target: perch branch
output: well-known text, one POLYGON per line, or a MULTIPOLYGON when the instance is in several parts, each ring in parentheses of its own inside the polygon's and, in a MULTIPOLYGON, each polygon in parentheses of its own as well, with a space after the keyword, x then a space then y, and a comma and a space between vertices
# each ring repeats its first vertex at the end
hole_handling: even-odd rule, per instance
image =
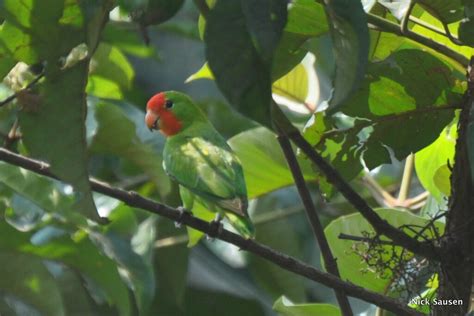
MULTIPOLYGON (((322 272, 297 259, 274 250, 251 239, 246 239, 239 235, 224 229, 217 237, 218 238, 260 257, 284 269, 334 289, 342 291, 349 295, 374 304, 380 307, 393 312, 398 315, 422 315, 421 313, 402 304, 392 298, 362 288, 328 273, 322 272)), ((181 221, 182 224, 188 226, 205 233, 209 233, 212 229, 208 222, 192 216, 183 216, 182 212, 163 204, 158 203, 142 196, 135 192, 112 187, 107 184, 94 179, 90 179, 91 186, 94 191, 117 199, 132 207, 136 207, 167 218, 174 221, 181 221)), ((0 149, 0 160, 48 177, 57 178, 51 172, 49 166, 45 163, 30 159, 12 152, 5 149, 0 149)))
MULTIPOLYGON (((333 255, 324 232, 309 191, 307 187, 299 165, 288 138, 284 135, 279 135, 277 138, 284 154, 288 165, 290 169, 296 185, 299 194, 305 209, 307 217, 310 223, 321 252, 324 262, 327 271, 335 276, 340 277, 340 275, 336 260, 333 255)), ((336 290, 335 294, 343 315, 353 315, 353 313, 348 299, 346 295, 343 291, 336 290)))

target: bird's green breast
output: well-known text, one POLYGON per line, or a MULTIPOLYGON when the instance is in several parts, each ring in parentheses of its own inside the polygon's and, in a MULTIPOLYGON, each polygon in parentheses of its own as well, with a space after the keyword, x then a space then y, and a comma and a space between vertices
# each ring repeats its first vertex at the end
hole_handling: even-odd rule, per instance
POLYGON ((241 202, 242 207, 245 207, 244 214, 246 210, 247 196, 244 177, 242 168, 238 159, 220 134, 211 126, 200 126, 190 127, 184 132, 168 138, 163 153, 165 171, 180 184, 188 189, 192 192, 207 200, 218 204, 235 212, 234 206, 228 203, 234 200, 241 202))

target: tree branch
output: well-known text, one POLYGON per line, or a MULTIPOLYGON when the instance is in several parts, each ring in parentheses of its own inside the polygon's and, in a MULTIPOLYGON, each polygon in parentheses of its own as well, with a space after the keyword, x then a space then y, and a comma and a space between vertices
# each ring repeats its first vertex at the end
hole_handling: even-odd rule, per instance
POLYGON ((389 237, 394 243, 407 249, 414 253, 425 257, 429 259, 439 260, 436 247, 432 244, 420 242, 390 224, 379 216, 367 203, 342 177, 333 167, 324 160, 303 137, 298 131, 288 134, 288 136, 308 157, 322 172, 330 183, 339 190, 339 191, 361 214, 372 226, 377 233, 389 237))
MULTIPOLYGON (((326 270, 330 273, 340 278, 340 274, 338 268, 336 260, 333 255, 324 232, 309 191, 307 187, 302 173, 288 137, 284 135, 278 135, 277 138, 284 154, 294 179, 298 191, 306 211, 306 214, 310 223, 314 234, 320 248, 326 270)), ((342 291, 336 290, 335 293, 339 306, 343 315, 348 316, 353 315, 353 313, 346 294, 342 291)))
POLYGON ((333 129, 328 131, 323 134, 318 142, 315 146, 319 145, 325 140, 335 135, 343 134, 347 134, 352 132, 358 134, 362 129, 381 123, 388 122, 398 120, 403 120, 412 116, 427 113, 439 111, 450 110, 456 110, 461 109, 461 105, 442 105, 440 106, 424 107, 398 113, 394 113, 370 119, 364 119, 356 120, 353 126, 343 129, 333 129))
MULTIPOLYGON (((234 245, 267 260, 284 269, 334 289, 344 291, 347 295, 355 297, 376 305, 400 315, 424 315, 389 297, 365 289, 327 273, 322 272, 302 262, 295 258, 276 251, 251 239, 246 239, 241 236, 224 229, 217 238, 234 245)), ((155 202, 132 191, 127 191, 112 187, 107 184, 94 179, 90 179, 91 186, 94 191, 117 199, 132 207, 136 207, 167 218, 174 221, 179 221, 183 224, 205 233, 211 232, 211 227, 209 223, 196 217, 190 216, 166 205, 155 202)), ((2 148, 0 151, 0 160, 23 168, 45 176, 57 179, 50 171, 49 166, 45 163, 30 159, 14 153, 2 148)))
POLYGON ((406 37, 417 42, 433 49, 448 57, 449 57, 458 62, 463 66, 467 66, 468 60, 466 57, 444 45, 424 36, 409 30, 404 33, 403 34, 399 25, 373 14, 367 13, 367 19, 368 23, 376 26, 383 31, 396 34, 400 36, 406 37))
POLYGON ((11 102, 15 99, 16 99, 19 94, 20 93, 29 89, 39 82, 39 80, 43 78, 44 77, 44 73, 41 73, 36 77, 24 88, 16 92, 10 96, 0 102, 0 107, 1 107, 11 102))
POLYGON ((210 10, 209 6, 207 4, 206 0, 194 0, 194 2, 200 13, 204 18, 207 18, 208 15, 210 10))
POLYGON ((439 248, 430 242, 423 243, 411 237, 399 229, 391 225, 377 214, 367 203, 343 178, 336 169, 331 166, 304 138, 299 131, 289 120, 276 103, 272 101, 271 112, 274 128, 284 133, 319 169, 325 176, 329 183, 333 185, 358 211, 371 225, 378 234, 387 236, 396 244, 426 258, 440 261, 439 252, 439 248))

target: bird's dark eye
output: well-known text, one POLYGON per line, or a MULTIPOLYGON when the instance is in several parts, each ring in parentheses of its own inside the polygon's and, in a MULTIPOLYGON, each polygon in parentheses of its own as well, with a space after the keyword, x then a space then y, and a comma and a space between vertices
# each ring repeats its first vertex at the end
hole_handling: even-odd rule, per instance
POLYGON ((167 100, 165 104, 165 107, 169 109, 173 107, 173 101, 169 100, 167 100))

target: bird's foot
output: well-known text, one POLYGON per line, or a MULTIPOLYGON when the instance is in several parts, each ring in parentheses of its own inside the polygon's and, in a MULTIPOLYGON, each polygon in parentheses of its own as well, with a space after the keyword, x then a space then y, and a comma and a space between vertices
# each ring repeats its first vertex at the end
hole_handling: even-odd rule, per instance
POLYGON ((219 237, 223 230, 222 218, 219 213, 218 213, 213 221, 210 222, 210 228, 206 236, 207 240, 212 241, 216 238, 219 237))
POLYGON ((182 223, 183 219, 187 216, 192 216, 192 212, 191 212, 183 207, 179 206, 177 209, 179 213, 178 219, 174 222, 176 228, 180 228, 182 227, 182 223))

